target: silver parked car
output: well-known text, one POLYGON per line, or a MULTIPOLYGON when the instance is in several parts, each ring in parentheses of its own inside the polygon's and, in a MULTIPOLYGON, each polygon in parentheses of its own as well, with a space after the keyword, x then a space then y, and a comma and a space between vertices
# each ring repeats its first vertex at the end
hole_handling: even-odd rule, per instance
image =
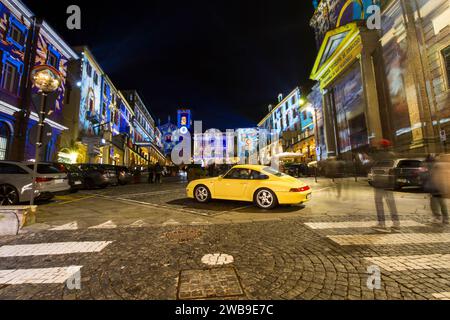
MULTIPOLYGON (((32 187, 33 163, 25 163, 9 161, 0 161, 0 205, 15 205, 21 202, 27 202, 31 200, 32 194, 32 187)), ((37 200, 47 200, 53 198, 55 194, 61 193, 65 193, 70 190, 67 174, 61 173, 57 168, 50 164, 38 163, 38 173, 36 179, 36 188, 34 198, 37 200)))

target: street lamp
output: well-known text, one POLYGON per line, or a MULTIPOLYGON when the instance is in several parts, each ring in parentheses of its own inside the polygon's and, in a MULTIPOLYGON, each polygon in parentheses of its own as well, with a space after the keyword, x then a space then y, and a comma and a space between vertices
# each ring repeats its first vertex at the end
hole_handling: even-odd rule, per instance
POLYGON ((42 139, 44 123, 46 118, 46 111, 47 95, 57 90, 60 86, 62 81, 59 72, 51 66, 44 65, 34 67, 31 73, 31 82, 38 90, 38 92, 41 96, 41 103, 38 116, 39 118, 38 128, 36 140, 35 159, 33 170, 32 193, 30 205, 34 205, 34 198, 36 187, 36 183, 39 159, 40 149, 42 146, 42 139))

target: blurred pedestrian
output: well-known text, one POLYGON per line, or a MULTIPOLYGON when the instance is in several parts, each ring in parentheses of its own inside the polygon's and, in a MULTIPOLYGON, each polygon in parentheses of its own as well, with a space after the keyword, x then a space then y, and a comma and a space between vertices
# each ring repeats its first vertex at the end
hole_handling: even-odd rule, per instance
POLYGON ((153 164, 150 164, 148 168, 148 183, 153 184, 154 184, 155 180, 155 168, 153 164))
POLYGON ((393 191, 389 190, 386 190, 384 186, 379 186, 381 185, 374 184, 374 190, 375 194, 374 196, 377 213, 378 224, 373 228, 377 231, 384 232, 389 232, 386 225, 386 220, 385 213, 384 204, 383 200, 386 200, 387 205, 389 209, 393 225, 392 229, 395 231, 400 229, 400 222, 399 218, 396 204, 394 196, 393 191))
POLYGON ((158 162, 155 167, 155 183, 157 183, 162 184, 162 177, 163 169, 162 167, 158 162))
POLYGON ((450 155, 443 155, 436 160, 433 157, 429 156, 425 162, 428 169, 428 175, 425 184, 425 191, 430 193, 430 205, 433 215, 432 224, 449 224, 449 218, 448 209, 446 201, 450 196, 450 155))

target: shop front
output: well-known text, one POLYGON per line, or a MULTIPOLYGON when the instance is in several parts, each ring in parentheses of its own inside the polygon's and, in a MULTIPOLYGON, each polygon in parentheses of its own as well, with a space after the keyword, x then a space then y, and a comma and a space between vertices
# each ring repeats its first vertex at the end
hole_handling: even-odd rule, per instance
POLYGON ((376 32, 368 30, 363 23, 355 22, 337 28, 326 33, 324 40, 321 47, 312 73, 311 78, 319 82, 322 95, 322 103, 324 138, 326 144, 327 156, 334 156, 347 155, 364 150, 383 138, 383 128, 381 122, 380 105, 377 87, 378 81, 374 63, 379 57, 378 36, 376 32))

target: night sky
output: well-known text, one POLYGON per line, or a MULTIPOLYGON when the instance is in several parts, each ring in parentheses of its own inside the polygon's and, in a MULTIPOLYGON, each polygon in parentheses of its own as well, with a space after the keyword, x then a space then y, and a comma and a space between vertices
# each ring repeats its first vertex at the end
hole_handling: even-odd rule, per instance
POLYGON ((137 89, 154 115, 164 123, 170 114, 175 121, 177 108, 191 108, 195 120, 204 120, 204 128, 230 129, 255 126, 267 113, 268 104, 275 103, 278 93, 287 94, 297 86, 310 86, 309 77, 316 53, 313 30, 308 25, 313 12, 312 0, 236 0, 220 1, 214 0, 172 1, 130 0, 126 1, 80 0, 22 0, 36 14, 44 17, 61 36, 72 45, 88 45, 96 58, 118 89, 137 89), (82 31, 71 31, 66 28, 66 7, 76 3, 82 8, 82 31))

